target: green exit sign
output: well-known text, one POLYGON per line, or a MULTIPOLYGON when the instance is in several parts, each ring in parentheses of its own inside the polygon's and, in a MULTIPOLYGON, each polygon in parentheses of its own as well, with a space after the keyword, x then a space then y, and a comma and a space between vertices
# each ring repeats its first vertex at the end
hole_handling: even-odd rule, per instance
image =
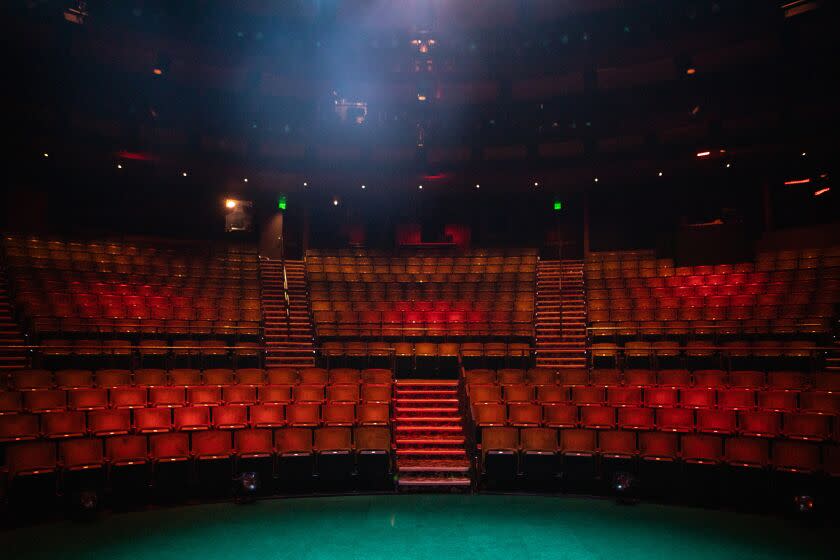
POLYGON ((554 201, 553 205, 553 209, 556 211, 558 211, 562 210, 562 202, 560 201, 554 201))
POLYGON ((287 199, 285 195, 281 195, 278 200, 278 209, 285 211, 287 208, 287 199))

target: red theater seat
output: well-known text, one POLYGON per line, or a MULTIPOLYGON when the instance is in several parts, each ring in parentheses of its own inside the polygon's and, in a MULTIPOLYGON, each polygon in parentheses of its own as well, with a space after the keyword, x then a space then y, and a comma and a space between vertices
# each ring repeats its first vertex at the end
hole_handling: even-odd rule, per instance
POLYGON ((201 386, 197 387, 191 387, 187 388, 187 402, 190 407, 201 407, 216 406, 220 404, 222 399, 222 391, 220 387, 216 386, 201 386))
POLYGON ((654 413, 654 409, 650 408, 627 407, 618 409, 618 427, 625 430, 652 430, 655 428, 654 413))
POLYGON ((542 419, 542 410, 540 405, 528 403, 513 403, 508 406, 508 420, 510 425, 516 427, 536 427, 540 426, 542 419))
POLYGON ((755 391, 748 389, 730 389, 718 391, 718 407, 731 410, 750 410, 755 408, 755 391))
POLYGON ((645 402, 645 406, 653 408, 672 408, 677 406, 678 402, 678 391, 673 388, 648 388, 644 390, 645 402))
POLYGON ((315 427, 319 426, 321 422, 320 415, 320 405, 315 403, 296 403, 286 406, 286 420, 288 425, 294 427, 315 427))
POLYGON ((130 370, 116 369, 105 369, 96 371, 96 386, 105 389, 110 389, 120 387, 129 387, 133 384, 130 370))
POLYGON ((820 441, 828 439, 830 434, 830 424, 827 416, 809 413, 790 413, 783 415, 783 425, 782 434, 787 437, 793 439, 820 441))
POLYGON ((763 468, 769 464, 769 442, 765 440, 743 437, 736 438, 726 438, 725 443, 724 461, 731 466, 745 468, 763 468))
POLYGON ((39 390, 35 391, 28 391, 23 394, 24 402, 24 409, 34 413, 57 412, 65 410, 67 405, 66 400, 66 391, 60 390, 39 390))
POLYGON ((10 446, 6 452, 6 460, 10 479, 20 476, 37 475, 54 472, 57 467, 57 459, 55 442, 26 442, 10 446))
POLYGON ((273 435, 271 430, 265 429, 250 429, 248 430, 239 430, 234 433, 234 451, 239 458, 260 458, 271 457, 273 453, 273 435))
POLYGON ((658 430, 665 432, 682 432, 686 433, 694 430, 694 410, 683 408, 662 408, 656 410, 656 426, 658 430))
POLYGON ((101 469, 104 463, 103 443, 101 439, 97 438, 89 439, 74 439, 61 442, 59 447, 62 466, 66 471, 73 471, 97 469, 101 469))
POLYGON ((258 387, 258 399, 261 404, 287 404, 292 402, 292 386, 288 385, 270 385, 266 386, 258 387))
POLYGON ((766 411, 742 411, 738 413, 739 425, 739 432, 745 436, 773 438, 779 436, 781 429, 781 416, 778 412, 766 411))
POLYGON ((165 370, 159 369, 139 369, 134 371, 134 384, 138 387, 158 387, 167 385, 168 382, 165 370))
POLYGON ((161 433, 150 436, 149 441, 150 455, 153 461, 166 463, 169 462, 181 462, 189 460, 190 452, 189 435, 185 433, 161 433))
POLYGON ((54 385, 53 377, 51 372, 44 370, 19 370, 12 373, 12 388, 21 391, 44 390, 52 389, 54 385))
POLYGON ((23 412, 23 404, 22 393, 18 391, 8 391, 0 390, 0 415, 13 414, 17 414, 23 412))
POLYGON ((147 436, 131 435, 121 436, 105 438, 105 455, 109 464, 113 467, 129 466, 133 465, 146 463, 149 458, 147 436))
POLYGON ((248 411, 246 407, 233 405, 235 406, 218 406, 211 408, 212 424, 215 429, 232 430, 237 430, 246 428, 249 424, 248 417, 248 411))
POLYGON ((639 443, 640 457, 645 460, 654 461, 674 461, 678 455, 678 445, 677 434, 661 432, 643 432, 638 435, 639 443))
POLYGON ((38 438, 40 434, 39 423, 39 416, 34 414, 15 414, 0 416, 0 443, 20 441, 34 439, 38 438))
POLYGON ((80 437, 86 434, 87 430, 85 414, 80 411, 73 411, 69 412, 54 412, 46 413, 41 415, 41 428, 45 437, 53 439, 80 437))
POLYGON ((177 431, 191 431, 206 430, 210 428, 210 416, 209 409, 204 406, 191 406, 183 408, 176 408, 174 411, 174 426, 177 431))
POLYGON ((504 426, 506 423, 506 406, 501 404, 484 403, 486 404, 476 404, 472 406, 473 414, 473 418, 477 427, 493 427, 504 426))
POLYGON ((581 419, 581 426, 585 428, 603 430, 616 428, 616 411, 613 407, 607 406, 589 406, 587 407, 582 407, 580 411, 581 419))
POLYGON ((131 431, 131 419, 129 410, 97 410, 89 412, 87 422, 88 431, 96 437, 126 434, 131 431))
POLYGON ((147 404, 147 389, 140 387, 120 387, 109 390, 109 403, 112 408, 121 409, 144 408, 147 404))
POLYGON ((697 411, 697 430, 701 432, 716 434, 731 434, 735 432, 736 426, 736 414, 734 410, 706 409, 697 411))
POLYGON ((324 405, 322 409, 323 422, 325 426, 342 427, 352 427, 355 423, 355 405, 351 402, 332 402, 324 405))
POLYGON ((255 428, 277 428, 285 425, 284 407, 282 405, 264 404, 249 407, 250 421, 250 425, 255 428))
POLYGON ((685 388, 680 390, 680 404, 683 408, 702 409, 712 408, 715 406, 716 394, 714 389, 700 388, 685 388))
POLYGON ((681 440, 681 456, 682 460, 688 463, 710 465, 718 464, 723 460, 723 441, 721 437, 706 435, 684 435, 681 440))
POLYGON ((142 408, 134 410, 134 418, 135 430, 139 433, 155 433, 172 431, 172 417, 170 408, 142 408))
POLYGON ((559 449, 562 455, 567 456, 593 456, 597 451, 597 445, 596 440, 597 436, 597 432, 593 430, 581 429, 567 429, 560 431, 560 442, 559 449))
POLYGON ((779 471, 793 473, 813 473, 819 470, 820 466, 820 449, 818 445, 806 442, 777 440, 773 442, 772 453, 772 464, 775 469, 779 471))

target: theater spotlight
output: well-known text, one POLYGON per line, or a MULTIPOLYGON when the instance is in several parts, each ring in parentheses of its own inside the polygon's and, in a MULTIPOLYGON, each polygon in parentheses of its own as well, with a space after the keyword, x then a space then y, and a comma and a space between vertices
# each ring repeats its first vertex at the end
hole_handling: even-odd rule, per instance
POLYGON ((99 508, 99 498, 98 493, 94 490, 87 489, 79 492, 74 495, 72 504, 73 508, 73 513, 76 518, 82 520, 90 520, 95 516, 99 508))
POLYGON ((224 199, 224 205, 226 209, 225 218, 225 228, 227 232, 240 231, 250 231, 252 222, 251 210, 253 205, 251 201, 229 198, 224 199))
POLYGON ((815 503, 813 497, 806 495, 797 495, 793 500, 796 513, 801 516, 809 516, 813 514, 815 503))
POLYGON ((614 474, 612 480, 612 490, 619 503, 633 503, 632 495, 633 495, 636 483, 634 476, 628 472, 620 471, 615 473, 614 474))
POLYGON ((236 480, 236 486, 235 499, 236 503, 251 503, 255 500, 260 488, 260 485, 258 473, 254 472, 243 472, 236 480))

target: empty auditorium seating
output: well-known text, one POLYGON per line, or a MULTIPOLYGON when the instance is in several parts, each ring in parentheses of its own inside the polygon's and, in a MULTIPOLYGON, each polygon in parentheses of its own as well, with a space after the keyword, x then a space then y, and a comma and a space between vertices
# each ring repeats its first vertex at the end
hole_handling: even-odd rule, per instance
MULTIPOLYGON (((311 306, 317 334, 323 340, 328 340, 324 351, 331 356, 372 355, 378 346, 366 341, 373 339, 410 337, 414 338, 513 337, 530 338, 533 334, 534 286, 536 253, 528 250, 476 251, 469 253, 423 252, 382 253, 362 250, 327 252, 310 250, 306 256, 306 270, 310 288, 311 306)), ((460 348, 464 356, 481 355, 527 359, 530 355, 529 345, 513 343, 497 346, 488 341, 484 347, 478 342, 478 351, 469 347, 460 348)), ((457 345, 417 342, 410 355, 416 359, 457 357, 457 345)))

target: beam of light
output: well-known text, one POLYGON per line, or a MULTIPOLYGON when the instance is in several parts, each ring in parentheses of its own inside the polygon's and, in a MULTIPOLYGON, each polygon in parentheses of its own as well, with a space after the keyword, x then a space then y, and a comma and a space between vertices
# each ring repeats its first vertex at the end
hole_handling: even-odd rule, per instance
POLYGON ((830 188, 828 187, 821 189, 814 192, 814 196, 820 196, 830 191, 830 188))
POLYGON ((709 151, 701 151, 703 152, 699 152, 695 155, 698 157, 707 157, 712 153, 709 151))
POLYGON ((793 185, 806 184, 811 182, 811 178, 804 178, 806 179, 790 180, 786 181, 785 180, 784 185, 793 185))

